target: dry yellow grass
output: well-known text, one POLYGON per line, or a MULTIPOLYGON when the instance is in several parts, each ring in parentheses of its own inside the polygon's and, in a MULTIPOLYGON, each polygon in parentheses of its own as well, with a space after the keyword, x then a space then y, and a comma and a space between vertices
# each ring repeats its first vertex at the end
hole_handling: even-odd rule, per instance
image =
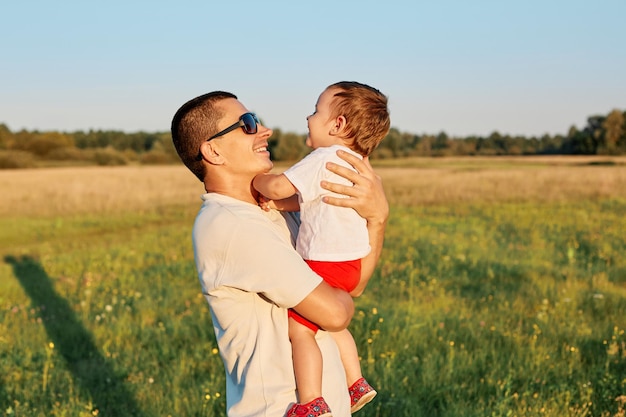
MULTIPOLYGON (((419 159, 378 162, 377 171, 383 179, 391 204, 439 204, 486 201, 572 201, 583 199, 626 198, 626 158, 611 158, 612 165, 590 165, 610 159, 601 157, 504 157, 500 158, 463 158, 419 159)), ((46 217, 60 215, 145 210, 174 205, 199 205, 204 186, 181 165, 170 166, 85 167, 0 171, 0 217, 35 216, 46 217)))
POLYGON ((499 201, 559 201, 564 202, 583 199, 626 198, 626 167, 586 166, 544 166, 540 167, 481 168, 477 169, 433 168, 388 168, 379 170, 385 182, 385 186, 391 202, 404 205, 421 204, 435 204, 482 201, 486 202, 499 201))
POLYGON ((199 197, 204 190, 203 185, 183 166, 170 166, 82 167, 0 171, 0 192, 2 196, 0 215, 49 216, 88 213, 116 212, 130 210, 146 210, 176 204, 199 204, 199 197))

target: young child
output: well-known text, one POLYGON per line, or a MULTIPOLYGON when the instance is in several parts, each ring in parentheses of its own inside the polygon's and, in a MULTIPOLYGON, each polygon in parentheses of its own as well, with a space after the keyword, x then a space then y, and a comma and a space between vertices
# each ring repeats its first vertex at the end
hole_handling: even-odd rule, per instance
MULTIPOLYGON (((331 193, 320 187, 320 181, 324 180, 350 185, 348 181, 333 174, 324 167, 328 161, 353 169, 336 155, 337 150, 342 150, 362 158, 370 155, 387 134, 390 127, 390 120, 386 97, 379 91, 367 85, 356 82, 338 82, 327 87, 319 97, 313 114, 307 117, 309 132, 305 143, 314 150, 302 160, 281 174, 261 174, 254 178, 253 185, 262 195, 271 200, 282 200, 297 194, 301 219, 301 225, 296 244, 297 251, 317 274, 333 286, 352 292, 359 284, 361 258, 370 252, 366 222, 352 209, 332 206, 323 202, 322 197, 331 193)), ((330 416, 330 409, 322 397, 322 358, 315 339, 315 334, 319 328, 291 309, 289 315, 289 335, 292 345, 294 368, 299 401, 287 413, 287 417, 304 415, 317 417, 330 416)), ((375 396, 376 392, 362 377, 356 344, 350 332, 346 329, 332 334, 338 346, 345 370, 351 399, 351 412, 359 410, 375 396)))

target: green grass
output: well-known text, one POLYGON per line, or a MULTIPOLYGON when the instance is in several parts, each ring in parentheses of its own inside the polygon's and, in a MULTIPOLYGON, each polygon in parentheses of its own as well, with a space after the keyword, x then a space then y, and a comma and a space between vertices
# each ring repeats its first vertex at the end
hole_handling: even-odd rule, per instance
MULTIPOLYGON (((605 200, 570 203, 501 203, 392 208, 383 255, 365 295, 357 300, 357 310, 351 328, 361 352, 364 375, 380 392, 374 401, 357 414, 361 416, 618 416, 623 405, 617 398, 626 394, 626 200, 605 200)), ((190 230, 197 207, 172 207, 158 211, 40 219, 15 216, 0 221, 0 416, 225 416, 224 371, 217 352, 208 308, 201 294, 193 263, 190 230)))
POLYGON ((626 309, 625 266, 622 254, 626 248, 626 206, 623 202, 583 203, 576 205, 503 204, 488 206, 395 209, 390 222, 384 255, 379 270, 360 305, 375 308, 382 319, 377 326, 367 325, 359 340, 370 336, 374 355, 365 371, 384 394, 376 403, 378 410, 367 415, 431 416, 436 415, 613 415, 618 409, 617 397, 626 393, 626 309))

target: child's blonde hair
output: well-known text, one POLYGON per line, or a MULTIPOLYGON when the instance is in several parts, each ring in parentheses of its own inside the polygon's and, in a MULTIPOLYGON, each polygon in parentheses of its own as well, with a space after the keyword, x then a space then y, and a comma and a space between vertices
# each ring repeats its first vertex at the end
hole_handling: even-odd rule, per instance
POLYGON ((346 120, 345 138, 350 148, 363 156, 369 156, 384 138, 390 129, 390 117, 387 105, 388 98, 378 90, 368 85, 352 81, 341 81, 328 86, 326 90, 340 90, 333 94, 333 101, 331 105, 331 117, 336 118, 343 115, 346 120))

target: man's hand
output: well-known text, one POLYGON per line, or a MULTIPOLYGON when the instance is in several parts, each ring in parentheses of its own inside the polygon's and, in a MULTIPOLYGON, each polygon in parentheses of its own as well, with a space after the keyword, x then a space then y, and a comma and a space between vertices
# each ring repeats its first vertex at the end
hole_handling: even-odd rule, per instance
POLYGON ((337 155, 353 166, 357 172, 333 163, 328 163, 327 167, 330 171, 343 177, 352 182, 354 186, 349 186, 322 181, 321 185, 324 189, 347 196, 347 198, 324 196, 324 202, 333 205, 352 208, 367 221, 367 227, 371 249, 370 253, 361 259, 361 277, 358 285, 350 294, 354 297, 360 296, 366 287, 375 269, 378 260, 381 254, 384 240, 384 233, 389 213, 389 206, 384 191, 381 178, 375 173, 367 157, 362 160, 344 151, 338 151, 337 155))
POLYGON ((323 181, 321 183, 322 188, 340 194, 347 196, 349 198, 341 198, 328 196, 324 197, 323 202, 337 206, 353 208, 359 215, 367 220, 368 224, 371 223, 385 224, 389 214, 389 206, 384 191, 381 178, 374 171, 367 157, 362 160, 347 152, 339 150, 336 154, 355 168, 357 172, 333 163, 327 163, 326 167, 332 172, 345 178, 354 184, 349 186, 323 181))

